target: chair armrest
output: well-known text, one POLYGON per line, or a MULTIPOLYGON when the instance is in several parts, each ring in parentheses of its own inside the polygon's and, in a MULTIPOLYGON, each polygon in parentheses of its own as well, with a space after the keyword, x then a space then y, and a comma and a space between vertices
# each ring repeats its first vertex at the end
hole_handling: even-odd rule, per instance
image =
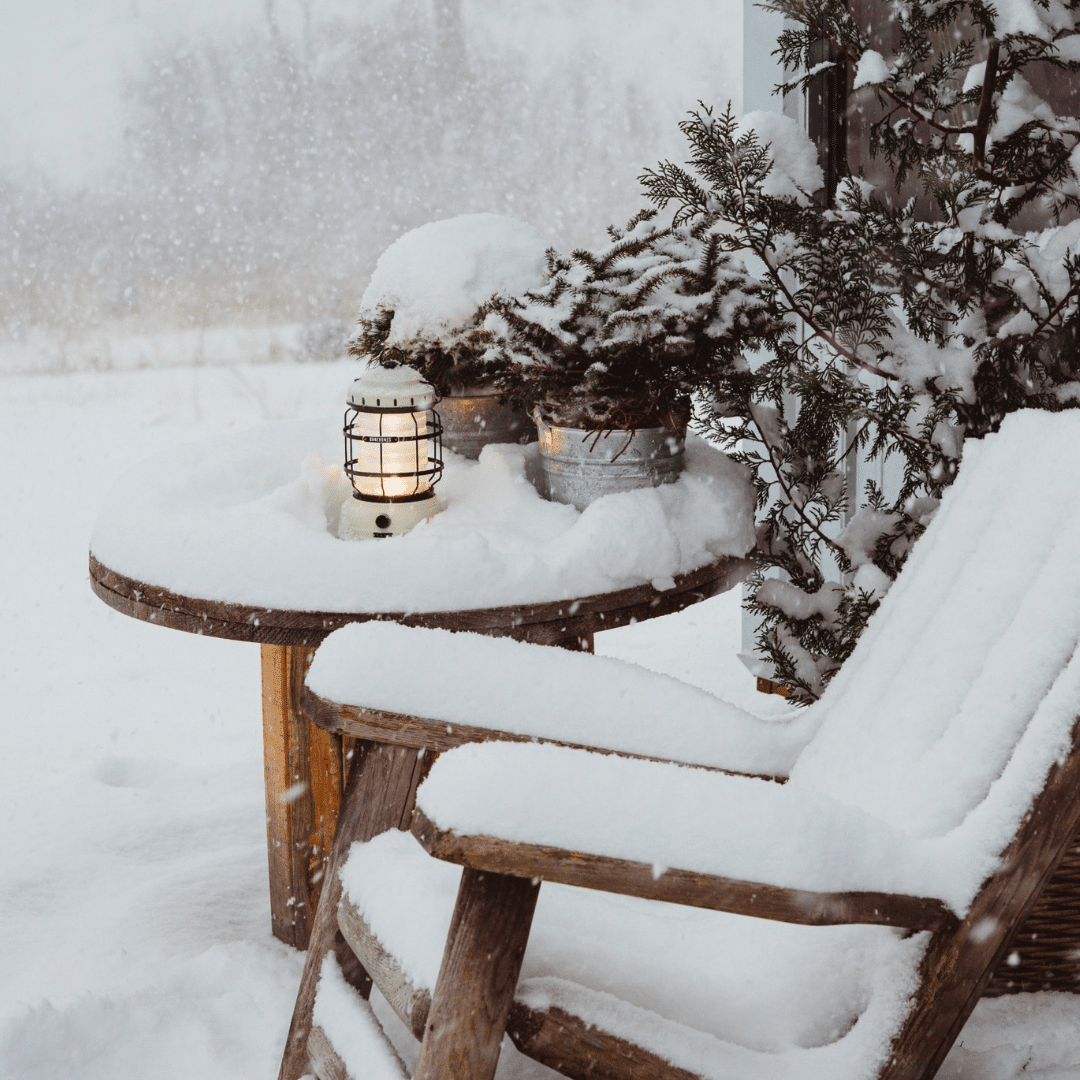
MULTIPOLYGON (((670 761, 671 757, 629 752, 586 741, 574 741, 520 733, 497 728, 457 723, 358 705, 327 700, 305 686, 301 694, 300 708, 304 715, 319 728, 341 735, 440 753, 468 743, 496 741, 547 744, 651 761, 670 761)), ((785 782, 786 776, 769 773, 751 773, 697 761, 692 751, 678 761, 712 771, 785 782)), ((586 725, 581 733, 585 739, 590 731, 586 725)))
POLYGON ((644 898, 805 925, 830 925, 852 923, 898 926, 913 930, 939 930, 957 924, 957 920, 941 900, 869 891, 828 893, 781 887, 674 868, 664 869, 658 876, 652 866, 643 863, 547 846, 510 841, 487 835, 461 835, 439 828, 418 809, 411 828, 414 835, 431 856, 465 867, 521 877, 526 877, 644 898))
POLYGON ((468 742, 496 739, 582 747, 653 760, 669 760, 748 775, 785 776, 817 728, 818 717, 811 708, 775 721, 763 720, 699 688, 616 659, 474 634, 372 622, 350 625, 330 635, 319 648, 307 676, 301 708, 319 726, 345 735, 440 751, 468 742))

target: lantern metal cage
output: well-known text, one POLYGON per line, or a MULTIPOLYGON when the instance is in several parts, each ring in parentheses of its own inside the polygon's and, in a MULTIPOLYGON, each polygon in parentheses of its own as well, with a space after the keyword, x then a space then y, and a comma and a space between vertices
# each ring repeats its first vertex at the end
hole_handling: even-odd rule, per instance
POLYGON ((439 481, 443 470, 441 417, 433 407, 418 412, 409 407, 387 409, 376 411, 350 405, 345 414, 344 432, 345 446, 345 472, 353 483, 355 499, 383 502, 406 502, 434 497, 433 484, 439 481), (379 466, 371 471, 359 466, 376 461, 379 466), (378 488, 377 492, 366 491, 365 488, 378 488), (426 423, 421 424, 420 417, 426 417, 426 423))

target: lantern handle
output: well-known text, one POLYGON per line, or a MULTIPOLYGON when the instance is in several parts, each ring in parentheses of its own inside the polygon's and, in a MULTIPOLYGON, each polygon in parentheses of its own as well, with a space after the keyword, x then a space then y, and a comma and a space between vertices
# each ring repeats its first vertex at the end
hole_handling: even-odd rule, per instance
POLYGON ((394 368, 400 366, 408 366, 407 358, 403 350, 398 346, 391 346, 382 350, 378 356, 378 363, 382 366, 390 368, 394 368))

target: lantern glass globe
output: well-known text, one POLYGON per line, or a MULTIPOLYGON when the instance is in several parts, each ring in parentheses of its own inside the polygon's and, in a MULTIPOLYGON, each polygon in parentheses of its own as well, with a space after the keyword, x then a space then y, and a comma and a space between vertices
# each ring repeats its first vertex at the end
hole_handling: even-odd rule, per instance
POLYGON ((431 477, 422 474, 427 470, 429 454, 428 421, 426 412, 411 412, 389 413, 359 412, 353 423, 353 436, 355 440, 357 473, 353 483, 361 495, 394 499, 409 495, 417 495, 431 488, 431 477))

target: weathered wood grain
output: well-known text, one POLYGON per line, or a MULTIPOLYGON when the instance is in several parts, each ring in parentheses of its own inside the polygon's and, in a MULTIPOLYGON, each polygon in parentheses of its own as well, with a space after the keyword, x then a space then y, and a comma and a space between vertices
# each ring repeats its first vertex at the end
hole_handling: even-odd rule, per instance
POLYGON ((311 725, 300 710, 300 691, 315 650, 303 647, 263 645, 261 649, 265 788, 272 931, 277 938, 300 949, 306 949, 341 796, 340 737, 311 725))
POLYGON ((313 923, 325 877, 340 811, 344 782, 341 737, 311 725, 300 707, 297 711, 297 724, 306 724, 308 737, 308 765, 311 791, 312 819, 308 842, 307 873, 308 877, 309 923, 313 923))
POLYGON ((1080 821, 1080 719, 1074 727, 1071 753, 1064 761, 1053 766, 1045 784, 1019 830, 1001 858, 1000 868, 984 885, 964 920, 952 930, 933 936, 921 967, 921 982, 912 1011, 892 1047, 892 1057, 879 1080, 932 1080, 1009 947, 1012 933, 1032 909, 1071 842, 1080 821))
POLYGON ((590 642, 592 633, 671 613, 731 588, 749 575, 753 564, 747 560, 723 557, 693 572, 676 578, 673 589, 659 591, 649 584, 571 600, 456 611, 409 613, 351 613, 283 610, 188 597, 114 572, 90 555, 90 584, 98 597, 118 611, 133 618, 197 634, 269 644, 316 646, 327 634, 351 622, 378 620, 413 625, 509 636, 528 641, 589 649, 574 642, 580 638, 590 642))
POLYGON ((365 998, 370 990, 370 978, 345 941, 338 928, 337 911, 342 892, 338 872, 353 842, 367 840, 391 828, 406 829, 412 815, 416 789, 424 774, 422 757, 416 750, 359 742, 354 753, 320 903, 316 915, 278 1080, 299 1080, 307 1068, 307 1044, 316 989, 323 959, 333 948, 346 978, 365 998))
POLYGON ((571 651, 582 652, 591 654, 595 652, 594 632, 577 634, 560 640, 556 640, 546 643, 571 651))
MULTIPOLYGON (((319 1025, 313 1024, 308 1037, 309 1069, 314 1072, 318 1080, 364 1080, 364 1074, 352 1075, 325 1032, 319 1025)), ((383 1041, 386 1051, 399 1061, 403 1074, 407 1069, 389 1040, 383 1035, 383 1041)))
POLYGON ((955 925, 957 920, 940 900, 871 892, 818 893, 732 879, 673 868, 655 877, 652 865, 545 846, 517 843, 490 836, 462 836, 439 828, 418 809, 413 819, 412 832, 433 856, 462 866, 525 878, 553 881, 576 886, 805 925, 828 925, 855 923, 898 926, 910 929, 939 929, 955 925))
POLYGON ((465 869, 462 876, 451 926, 422 1042, 414 1080, 490 1080, 494 1076, 507 1017, 516 986, 539 891, 539 883, 515 877, 465 869))
POLYGON ((313 1024, 308 1037, 309 1065, 319 1080, 357 1080, 351 1077, 343 1061, 337 1053, 322 1028, 313 1024))
MULTIPOLYGON (((353 759, 357 752, 357 737, 343 735, 342 740, 342 790, 344 791, 353 759)), ((301 708, 310 720, 310 715, 307 711, 302 692, 301 701, 301 708)))
POLYGON ((347 895, 343 895, 338 906, 338 925, 347 943, 404 1025, 419 1039, 423 1038, 431 1004, 431 994, 425 989, 416 989, 405 975, 395 957, 386 950, 372 931, 364 917, 347 895))

